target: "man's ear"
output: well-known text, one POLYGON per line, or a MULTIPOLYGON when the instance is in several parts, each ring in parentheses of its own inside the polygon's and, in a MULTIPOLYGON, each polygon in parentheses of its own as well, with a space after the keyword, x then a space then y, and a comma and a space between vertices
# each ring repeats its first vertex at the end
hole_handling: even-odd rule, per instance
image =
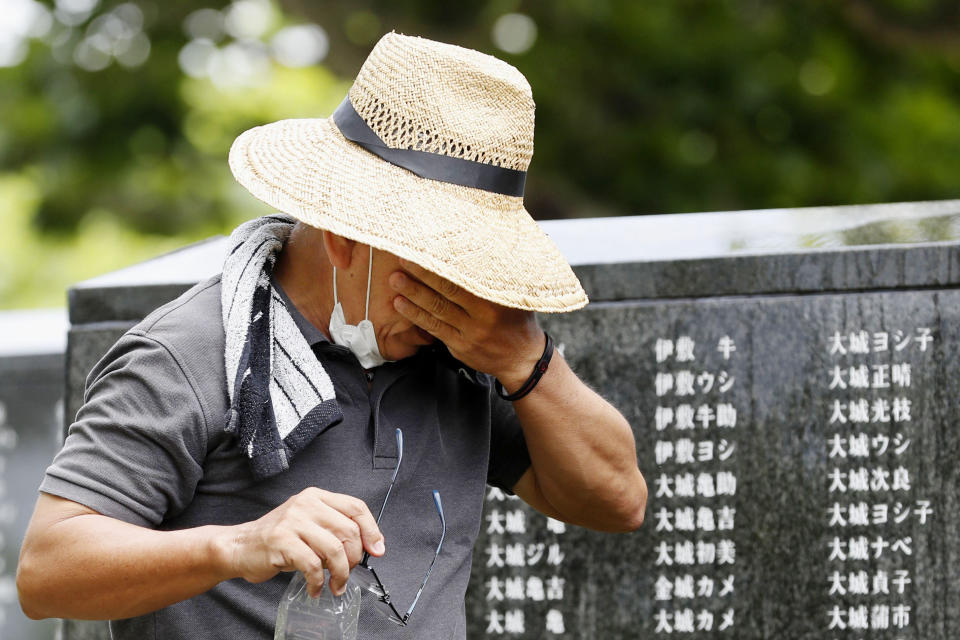
POLYGON ((324 249, 332 265, 338 269, 345 270, 351 266, 353 251, 356 242, 347 238, 338 235, 324 229, 322 233, 324 249))

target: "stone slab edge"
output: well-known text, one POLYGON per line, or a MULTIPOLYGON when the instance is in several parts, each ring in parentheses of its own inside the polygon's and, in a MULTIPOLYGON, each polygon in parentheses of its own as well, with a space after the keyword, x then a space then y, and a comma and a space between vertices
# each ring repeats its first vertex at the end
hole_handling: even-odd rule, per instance
POLYGON ((855 247, 784 254, 747 255, 697 259, 575 266, 574 270, 593 302, 653 299, 756 295, 819 293, 960 286, 960 243, 950 241, 941 243, 855 247))
MULTIPOLYGON (((783 254, 764 254, 676 260, 574 266, 592 302, 740 295, 812 293, 958 286, 960 282, 960 242, 950 241, 939 243, 851 247, 783 254)), ((174 299, 194 283, 146 284, 141 287, 96 287, 74 288, 69 291, 70 322, 74 325, 106 321, 138 321, 162 303, 174 299)))
POLYGON ((160 305, 174 299, 196 283, 170 283, 138 286, 76 288, 68 289, 69 319, 71 324, 75 325, 107 321, 139 321, 160 305))

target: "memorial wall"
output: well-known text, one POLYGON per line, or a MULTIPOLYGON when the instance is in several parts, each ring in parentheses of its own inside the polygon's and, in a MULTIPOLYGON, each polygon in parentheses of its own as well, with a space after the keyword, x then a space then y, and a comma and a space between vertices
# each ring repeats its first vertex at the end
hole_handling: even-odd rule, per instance
POLYGON ((577 322, 550 323, 572 366, 623 410, 636 430, 640 463, 651 491, 645 526, 637 533, 611 536, 556 524, 493 491, 488 496, 484 541, 478 546, 471 602, 476 631, 488 636, 598 638, 649 638, 672 635, 715 638, 955 638, 958 628, 955 605, 960 602, 957 438, 952 428, 959 403, 952 396, 960 295, 947 291, 907 291, 611 304, 588 309, 577 322))
MULTIPOLYGON (((593 302, 584 310, 569 315, 540 317, 575 370, 625 414, 635 431, 639 463, 650 489, 646 523, 630 534, 600 534, 550 520, 498 490, 489 490, 467 603, 471 638, 829 638, 952 639, 960 636, 960 483, 956 466, 960 445, 954 426, 960 405, 953 383, 960 367, 960 201, 927 203, 546 222, 542 224, 574 266, 593 302)), ((115 337, 152 309, 218 269, 226 243, 221 238, 80 285, 71 292, 67 415, 75 414, 86 372, 115 337)), ((65 638, 106 637, 97 625, 67 623, 65 638)))

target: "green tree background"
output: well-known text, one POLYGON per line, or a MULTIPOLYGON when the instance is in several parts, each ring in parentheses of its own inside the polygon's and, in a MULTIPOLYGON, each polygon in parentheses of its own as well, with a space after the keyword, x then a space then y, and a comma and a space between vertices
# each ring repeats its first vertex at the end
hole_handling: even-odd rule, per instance
POLYGON ((266 209, 233 182, 225 161, 230 142, 246 128, 285 117, 326 117, 341 100, 368 50, 390 29, 459 44, 497 55, 518 67, 529 78, 537 105, 536 149, 526 196, 527 207, 538 219, 955 198, 960 191, 960 4, 938 0, 817 0, 795 3, 748 0, 488 0, 460 3, 437 0, 234 0, 135 0, 128 2, 8 0, 0 25, 0 308, 63 305, 68 284, 229 229, 266 209))

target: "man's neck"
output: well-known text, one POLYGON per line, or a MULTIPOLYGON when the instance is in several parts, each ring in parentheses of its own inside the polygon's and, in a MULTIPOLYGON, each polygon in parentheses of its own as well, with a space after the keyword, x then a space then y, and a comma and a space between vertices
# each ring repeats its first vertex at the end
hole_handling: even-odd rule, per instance
POLYGON ((329 338, 329 321, 333 310, 332 267, 326 257, 319 236, 312 237, 320 232, 298 224, 294 228, 278 257, 274 270, 274 276, 287 295, 303 316, 329 338))

